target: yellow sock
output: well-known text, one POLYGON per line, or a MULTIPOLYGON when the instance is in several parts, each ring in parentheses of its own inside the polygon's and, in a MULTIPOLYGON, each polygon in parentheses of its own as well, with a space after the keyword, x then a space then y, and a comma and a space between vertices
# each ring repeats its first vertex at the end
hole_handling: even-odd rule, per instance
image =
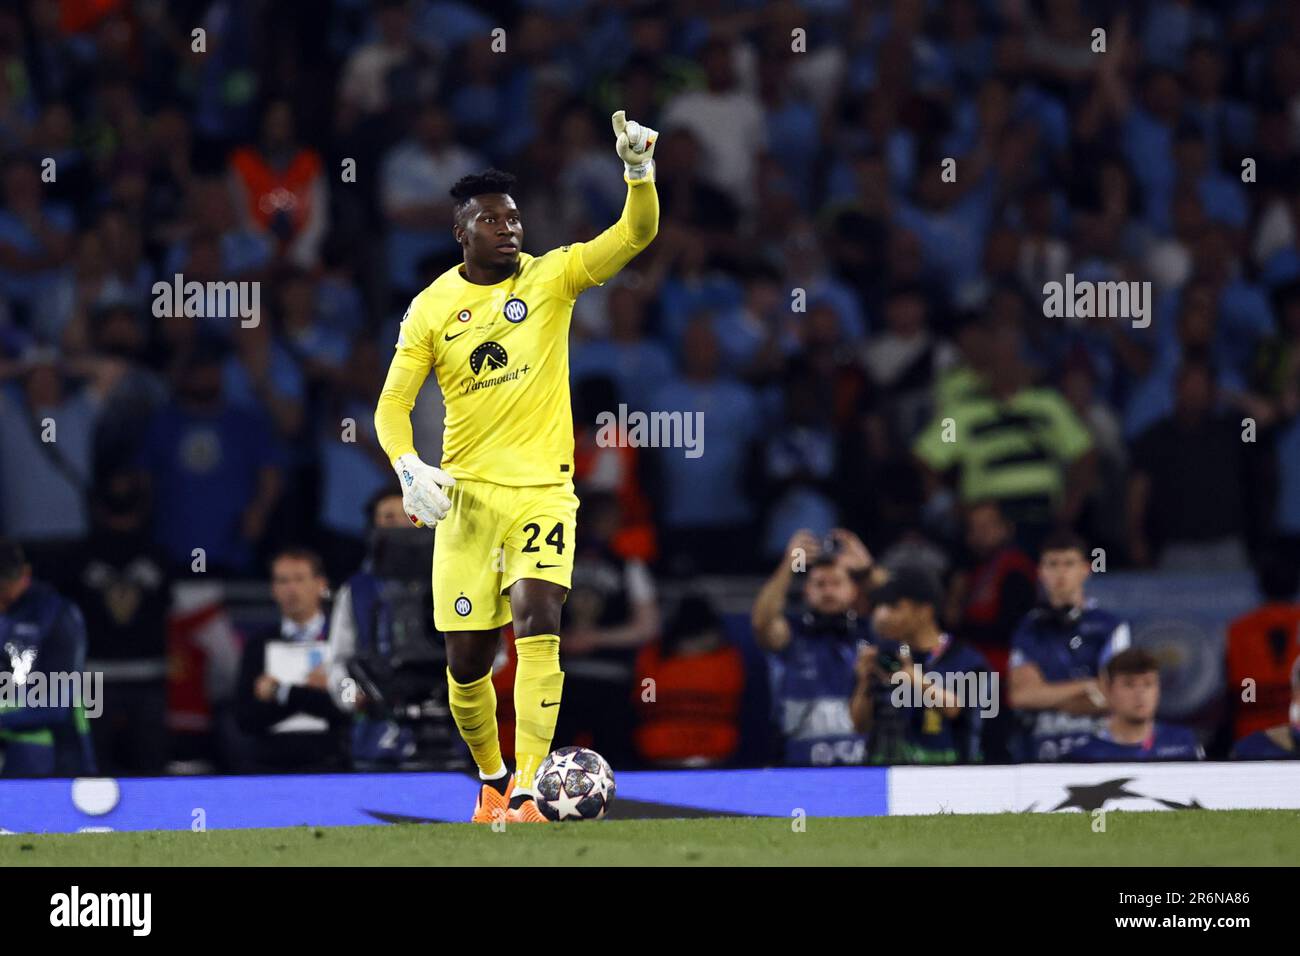
POLYGON ((455 682, 448 669, 449 707, 461 735, 469 747, 481 774, 490 774, 503 768, 496 717, 496 696, 490 671, 484 677, 466 684, 455 682))
POLYGON ((557 720, 564 676, 559 666, 559 637, 555 635, 539 635, 515 640, 515 645, 518 662, 514 688, 516 719, 516 758, 515 787, 531 791, 536 771, 549 752, 557 720))

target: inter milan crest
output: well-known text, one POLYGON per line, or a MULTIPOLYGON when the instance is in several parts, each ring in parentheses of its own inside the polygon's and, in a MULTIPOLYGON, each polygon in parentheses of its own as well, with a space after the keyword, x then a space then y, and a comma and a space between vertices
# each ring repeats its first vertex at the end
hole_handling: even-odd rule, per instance
POLYGON ((503 311, 506 319, 510 322, 516 324, 523 321, 527 316, 528 312, 528 308, 526 304, 522 299, 516 298, 511 298, 504 304, 503 311))

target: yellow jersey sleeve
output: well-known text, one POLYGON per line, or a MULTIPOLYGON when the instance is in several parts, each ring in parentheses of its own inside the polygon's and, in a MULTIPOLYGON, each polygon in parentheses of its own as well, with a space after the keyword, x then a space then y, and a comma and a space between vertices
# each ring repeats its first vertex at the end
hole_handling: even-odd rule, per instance
POLYGON ((590 241, 571 244, 542 258, 557 256, 560 260, 558 278, 560 288, 567 298, 574 299, 584 290, 608 281, 639 253, 647 247, 657 234, 659 218, 659 203, 654 182, 650 180, 626 181, 628 186, 625 204, 619 220, 590 241))
POLYGON ((418 297, 413 302, 401 324, 396 349, 377 404, 374 421, 379 442, 392 463, 402 455, 415 453, 410 415, 418 395, 434 364, 434 356, 428 320, 418 297))

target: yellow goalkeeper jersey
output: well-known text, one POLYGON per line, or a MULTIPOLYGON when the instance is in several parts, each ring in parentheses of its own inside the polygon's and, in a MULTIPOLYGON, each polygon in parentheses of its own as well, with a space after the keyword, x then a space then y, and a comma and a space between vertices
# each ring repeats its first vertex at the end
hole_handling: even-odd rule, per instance
POLYGON ((653 181, 628 181, 627 199, 619 221, 591 241, 564 246, 537 257, 521 253, 515 275, 495 285, 477 285, 464 278, 461 265, 446 272, 416 296, 402 321, 394 356, 374 415, 378 438, 391 461, 414 451, 409 411, 430 371, 435 371, 446 409, 441 467, 458 479, 471 478, 509 486, 549 485, 572 481, 574 444, 569 382, 568 336, 574 302, 581 291, 609 280, 656 236, 660 207, 653 181))

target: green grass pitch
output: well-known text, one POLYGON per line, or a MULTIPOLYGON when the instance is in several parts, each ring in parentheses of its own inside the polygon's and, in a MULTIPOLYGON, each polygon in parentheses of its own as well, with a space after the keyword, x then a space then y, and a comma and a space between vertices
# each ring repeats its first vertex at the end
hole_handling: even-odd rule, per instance
POLYGON ((0 868, 17 865, 102 866, 433 865, 880 865, 1035 865, 1293 865, 1300 856, 1300 810, 1193 811, 1111 812, 1105 816, 1105 832, 1094 832, 1092 815, 1076 813, 808 819, 738 818, 656 819, 509 827, 500 832, 466 823, 250 830, 17 835, 0 836, 0 868))

